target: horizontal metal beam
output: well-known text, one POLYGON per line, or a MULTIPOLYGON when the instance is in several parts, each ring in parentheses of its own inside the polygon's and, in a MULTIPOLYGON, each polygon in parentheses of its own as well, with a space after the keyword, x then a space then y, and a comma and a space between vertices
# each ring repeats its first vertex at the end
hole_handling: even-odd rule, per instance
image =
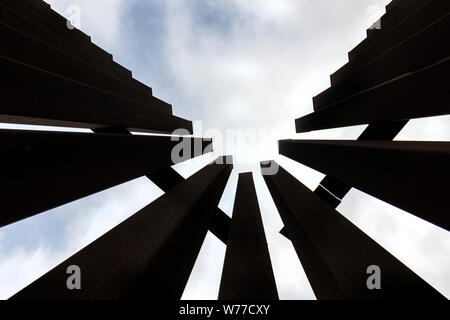
POLYGON ((253 180, 252 173, 240 173, 239 177, 233 211, 230 234, 226 252, 219 293, 219 300, 278 300, 278 295, 263 225, 253 180))
POLYGON ((10 299, 53 299, 136 299, 155 300, 166 299, 173 300, 180 299, 206 235, 208 223, 214 209, 218 204, 232 169, 232 164, 219 165, 214 163, 205 167, 83 249, 16 294, 10 299), (80 283, 81 289, 69 290, 66 285, 68 277, 67 268, 74 265, 78 266, 81 272, 80 283))
MULTIPOLYGON (((403 19, 399 20, 397 15, 390 14, 387 22, 386 15, 381 18, 381 29, 371 36, 365 39, 353 49, 348 54, 350 62, 345 69, 353 68, 355 70, 380 55, 399 44, 406 39, 418 32, 435 21, 449 13, 449 2, 445 0, 414 0, 414 4, 408 6, 408 10, 402 11, 403 19), (386 24, 391 24, 394 28, 386 28, 386 24)), ((346 71, 342 70, 336 73, 332 79, 337 82, 337 74, 346 71)))
POLYGON ((317 96, 313 98, 315 112, 316 111, 323 109, 337 102, 391 80, 395 78, 417 70, 450 56, 450 45, 441 30, 450 30, 450 13, 444 17, 422 30, 412 37, 402 42, 387 52, 358 69, 348 71, 344 80, 334 84, 329 88, 317 96))
POLYGON ((11 27, 0 21, 0 32, 4 46, 0 47, 0 55, 20 62, 61 76, 84 84, 122 98, 167 114, 172 114, 172 109, 170 105, 162 102, 158 99, 152 97, 152 90, 149 88, 143 89, 137 86, 128 78, 124 80, 111 75, 103 71, 97 66, 93 66, 80 59, 75 58, 69 53, 57 49, 48 44, 11 27))
POLYGON ((440 227, 450 230, 450 216, 448 212, 448 181, 450 181, 450 172, 448 168, 450 161, 450 142, 367 141, 287 140, 279 142, 279 150, 281 154, 341 181, 346 185, 351 186, 409 212, 440 227))
POLYGON ((178 159, 172 160, 171 152, 176 145, 178 150, 183 146, 191 149, 191 154, 182 154, 183 159, 202 155, 204 151, 211 152, 211 139, 182 138, 178 141, 172 141, 172 137, 152 136, 139 136, 112 134, 67 133, 55 132, 0 130, 0 149, 2 153, 0 160, 0 227, 5 225, 64 204, 173 165, 178 159))
MULTIPOLYGON (((319 197, 333 207, 337 208, 345 196, 351 189, 351 187, 332 177, 328 176, 322 179, 319 185, 314 191, 319 197)), ((362 133, 358 138, 358 140, 393 140, 409 121, 407 120, 403 121, 398 121, 375 123, 370 124, 362 133)), ((280 232, 283 235, 288 238, 287 232, 284 227, 280 232)))
POLYGON ((0 67, 2 71, 0 74, 2 103, 0 105, 0 122, 55 126, 78 127, 92 129, 106 127, 124 127, 132 131, 172 133, 175 129, 184 129, 192 134, 192 122, 159 111, 107 93, 89 86, 0 56, 0 67))
POLYGON ((282 166, 276 175, 264 175, 264 178, 295 249, 314 292, 318 299, 444 299, 444 297, 378 244, 286 171, 282 166), (373 275, 379 279, 380 290, 371 286, 375 284, 369 278, 373 275), (374 275, 372 270, 373 266, 378 267, 379 275, 374 275))
MULTIPOLYGON (((403 121, 396 121, 376 123, 370 124, 362 133, 357 140, 393 140, 409 121, 405 120, 403 121)), ((332 177, 326 176, 320 183, 319 187, 314 192, 322 197, 322 199, 326 201, 335 208, 339 205, 341 201, 350 190, 351 187, 332 177), (324 191, 328 191, 326 195, 324 191)))
POLYGON ((391 121, 445 115, 450 114, 450 107, 448 103, 450 96, 447 78, 450 71, 450 58, 444 60, 429 67, 404 76, 362 92, 347 99, 338 102, 318 111, 305 116, 296 120, 296 129, 298 133, 303 132, 379 122, 391 121))
MULTIPOLYGON (((94 51, 90 50, 90 46, 84 46, 72 41, 64 35, 58 34, 57 28, 47 28, 38 23, 32 16, 22 13, 15 8, 8 8, 3 0, 0 4, 0 21, 35 38, 48 44, 55 48, 78 58, 83 61, 123 80, 128 79, 129 82, 145 89, 146 86, 132 78, 131 71, 114 62, 110 54, 104 55, 94 51)), ((16 1, 14 3, 18 4, 20 2, 16 1)))
POLYGON ((71 29, 67 28, 67 19, 57 13, 49 8, 44 11, 33 9, 33 7, 23 1, 3 0, 1 5, 7 7, 28 18, 35 21, 47 29, 52 30, 53 33, 58 34, 77 44, 78 46, 85 47, 99 55, 112 61, 112 55, 99 48, 91 43, 91 37, 87 35, 78 29, 71 29))

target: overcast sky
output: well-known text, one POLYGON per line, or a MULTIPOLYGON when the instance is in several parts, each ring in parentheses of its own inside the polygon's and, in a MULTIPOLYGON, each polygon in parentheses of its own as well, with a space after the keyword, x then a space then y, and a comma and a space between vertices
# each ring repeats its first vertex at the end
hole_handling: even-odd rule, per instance
MULTIPOLYGON (((215 153, 175 166, 186 178, 222 153, 233 154, 237 162, 219 206, 231 217, 238 172, 252 169, 256 186, 280 298, 285 299, 315 299, 291 243, 278 233, 283 225, 258 169, 258 161, 274 159, 310 188, 314 189, 322 178, 322 174, 277 154, 277 140, 287 138, 356 139, 366 126, 361 126, 301 134, 295 134, 294 119, 312 112, 312 97, 330 86, 329 75, 347 62, 347 52, 364 39, 366 28, 382 15, 388 0, 170 0, 48 0, 52 8, 67 17, 71 15, 67 8, 74 4, 81 9, 80 28, 92 37, 93 42, 112 53, 116 61, 133 71, 134 77, 152 87, 154 95, 172 104, 175 115, 196 121, 196 135, 216 136, 215 153), (259 134, 253 143, 232 144, 231 137, 220 139, 229 129, 256 130, 259 134)), ((162 191, 146 178, 141 178, 0 229, 0 298, 7 298, 161 195, 162 191)), ((448 298, 450 294, 450 233, 353 188, 338 208, 340 212, 448 298)), ((208 234, 183 296, 184 299, 217 299, 225 248, 212 234, 208 234)), ((411 120, 396 140, 421 140, 450 141, 450 117, 411 120)))

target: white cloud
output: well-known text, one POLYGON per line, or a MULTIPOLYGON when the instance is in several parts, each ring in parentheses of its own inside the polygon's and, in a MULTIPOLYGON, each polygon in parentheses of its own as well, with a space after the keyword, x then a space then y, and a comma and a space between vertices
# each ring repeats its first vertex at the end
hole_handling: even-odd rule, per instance
POLYGON ((5 252, 0 251, 0 299, 6 299, 45 273, 52 268, 56 266, 58 261, 63 259, 48 246, 44 244, 40 244, 37 249, 33 249, 29 250, 23 247, 19 247, 11 250, 11 248, 5 249, 5 252))
POLYGON ((450 116, 448 115, 446 116, 432 117, 428 118, 414 119, 409 121, 405 127, 396 138, 395 140, 400 141, 450 141, 450 116))
MULTIPOLYGON (((284 0, 276 1, 233 1, 234 7, 229 2, 219 1, 210 1, 216 14, 229 15, 226 30, 198 22, 195 1, 168 1, 167 8, 167 33, 165 37, 165 59, 174 83, 172 88, 167 90, 174 104, 182 114, 190 118, 202 120, 206 128, 261 128, 282 130, 281 136, 294 135, 294 118, 312 112, 312 97, 329 86, 329 74, 346 62, 346 52, 359 41, 361 35, 353 30, 362 29, 360 21, 366 18, 366 7, 374 3, 382 6, 386 1, 359 2, 356 6, 353 0, 340 2, 320 1, 320 5, 309 2, 284 0)), ((277 139, 273 138, 265 144, 275 145, 277 139)), ((247 150, 248 154, 254 154, 253 150, 247 150)), ((239 150, 241 154, 247 151, 239 150)), ((276 154, 273 149, 272 156, 276 154)))

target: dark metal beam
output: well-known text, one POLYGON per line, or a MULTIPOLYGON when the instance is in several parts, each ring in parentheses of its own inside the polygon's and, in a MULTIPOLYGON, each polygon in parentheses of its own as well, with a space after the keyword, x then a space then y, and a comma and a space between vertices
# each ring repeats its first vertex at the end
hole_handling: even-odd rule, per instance
POLYGON ((214 209, 214 213, 211 222, 209 226, 209 230, 213 234, 226 245, 228 244, 229 232, 230 232, 231 224, 232 219, 223 211, 219 208, 218 207, 214 209))
POLYGON ((448 168, 450 161, 450 142, 366 141, 350 141, 286 140, 279 142, 279 150, 281 154, 321 172, 336 178, 345 184, 356 188, 413 214, 438 226, 450 230, 450 216, 448 212, 448 191, 445 187, 450 179, 450 172, 448 168))
POLYGON ((406 3, 408 3, 412 1, 413 0, 392 0, 391 2, 386 5, 386 11, 389 12, 398 12, 399 9, 406 3))
MULTIPOLYGON (((86 46, 81 46, 58 32, 58 28, 47 28, 38 23, 32 16, 23 13, 15 8, 9 8, 3 0, 0 4, 0 21, 37 39, 44 42, 61 51, 69 54, 83 61, 123 80, 128 79, 129 82, 145 89, 146 86, 132 78, 131 71, 114 62, 110 54, 104 55, 98 53, 93 50, 89 50, 86 46)), ((17 4, 20 2, 16 1, 13 3, 17 4)))
MULTIPOLYGON (((337 208, 345 196, 351 189, 351 187, 330 176, 326 176, 320 183, 314 192, 316 194, 323 200, 333 207, 337 208)), ((409 121, 407 120, 404 121, 397 121, 377 123, 370 124, 362 133, 357 140, 393 140, 409 121)), ((284 227, 280 232, 283 235, 288 238, 287 232, 284 227)))
POLYGON ((252 173, 240 173, 239 177, 234 206, 228 245, 225 258, 219 294, 219 300, 278 300, 278 295, 269 254, 264 230, 253 180, 252 173))
POLYGON ((386 9, 387 12, 380 19, 380 29, 372 29, 376 34, 385 29, 387 32, 391 31, 396 27, 406 18, 419 7, 427 1, 421 0, 402 0, 402 6, 397 9, 399 10, 390 10, 386 9))
MULTIPOLYGON (((183 177, 171 167, 167 167, 159 171, 146 175, 149 179, 165 192, 167 192, 177 185, 184 181, 183 177)), ((230 228, 231 222, 231 218, 226 214, 218 207, 214 209, 214 213, 209 226, 209 230, 220 240, 226 245, 228 240, 228 236, 230 228)))
POLYGON ((281 217, 291 238, 295 248, 317 299, 446 299, 408 268, 315 194, 281 167, 276 175, 263 175, 281 217), (381 273, 381 289, 368 289, 367 280, 370 276, 367 272, 367 268, 374 265, 379 266, 381 273))
POLYGON ((168 167, 153 173, 149 174, 146 175, 150 180, 156 184, 159 188, 165 192, 167 192, 185 180, 180 174, 171 167, 168 167))
MULTIPOLYGON (((350 62, 345 68, 346 69, 352 68, 355 70, 365 64, 384 53, 390 49, 398 45, 403 41, 421 30, 435 21, 448 14, 450 8, 447 0, 414 0, 415 3, 408 7, 408 10, 402 10, 401 14, 404 19, 398 19, 398 15, 394 15, 389 13, 381 18, 381 29, 371 36, 366 38, 353 49, 348 54, 350 62), (386 28, 386 24, 391 24, 392 28, 386 28)), ((336 75, 345 70, 344 68, 331 77, 336 81, 336 75)))
POLYGON ((406 75, 370 89, 333 104, 325 108, 295 120, 297 133, 303 132, 372 123, 445 115, 450 114, 450 108, 448 104, 450 97, 447 78, 450 71, 450 59, 449 58, 424 69, 406 75))
POLYGON ((211 143, 210 139, 181 138, 180 142, 172 141, 171 137, 151 136, 139 136, 112 134, 94 134, 4 130, 0 130, 0 147, 2 154, 0 161, 0 227, 5 225, 78 199, 150 173, 163 169, 174 164, 171 158, 171 153, 174 146, 182 142, 187 146, 191 144, 192 157, 201 155, 205 149, 209 152, 213 148, 207 148, 211 143), (202 145, 201 150, 196 150, 195 143, 202 145))
MULTIPOLYGON (((167 193, 171 189, 185 180, 180 174, 171 167, 167 167, 158 171, 145 175, 162 190, 167 193)), ((214 235, 226 245, 227 243, 231 222, 231 218, 226 214, 219 208, 216 208, 213 218, 211 221, 209 229, 214 235)), ((124 128, 102 128, 92 130, 96 133, 105 133, 128 134, 132 134, 124 128)))
MULTIPOLYGON (((407 119, 402 121, 396 121, 376 123, 370 124, 362 133, 357 140, 393 140, 409 121, 407 119)), ((326 176, 320 183, 319 187, 315 191, 315 193, 323 196, 322 198, 335 208, 339 205, 341 201, 335 201, 338 200, 342 200, 346 194, 350 191, 351 187, 332 177, 326 176), (327 196, 324 191, 328 192, 327 196)))
POLYGON ((409 120, 401 120, 399 121, 393 121, 385 122, 371 123, 362 133, 357 140, 393 140, 407 124, 409 120))
POLYGON ((166 105, 162 105, 158 102, 154 108, 138 104, 79 82, 68 79, 0 56, 0 80, 2 84, 0 91, 3 100, 0 106, 0 122, 56 126, 77 127, 93 129, 105 127, 124 127, 132 131, 172 133, 176 129, 184 129, 192 134, 192 122, 162 112, 159 108, 167 109, 166 105))
POLYGON ((313 98, 314 106, 314 110, 316 111, 326 108, 332 104, 369 89, 395 78, 415 71, 450 56, 450 45, 441 30, 450 30, 450 13, 448 15, 432 24, 419 32, 415 35, 399 44, 387 52, 358 69, 352 69, 348 70, 339 83, 335 83, 329 88, 313 98))
POLYGON ((144 89, 137 86, 131 81, 129 77, 123 80, 107 73, 103 71, 97 66, 93 66, 80 59, 74 57, 70 54, 57 49, 47 43, 37 39, 5 24, 0 21, 0 32, 4 46, 0 47, 0 55, 14 60, 61 76, 84 84, 97 89, 122 98, 164 113, 172 114, 172 107, 156 98, 152 97, 152 91, 148 87, 144 89))
MULTIPOLYGON (((49 8, 44 11, 33 9, 33 7, 21 1, 7 0, 2 0, 2 6, 5 6, 13 10, 23 16, 35 21, 42 26, 56 34, 58 34, 79 46, 91 51, 97 55, 112 61, 112 55, 106 52, 92 43, 91 42, 91 37, 82 32, 78 29, 71 29, 67 28, 67 19, 57 13, 49 8)), ((130 77, 131 73, 129 73, 130 77)))
POLYGON ((180 299, 205 237, 213 210, 218 204, 232 169, 232 164, 219 165, 214 163, 205 167, 135 214, 16 294, 10 299, 139 299, 154 300, 167 299, 171 300, 180 299), (78 265, 81 270, 81 290, 68 290, 66 283, 68 276, 66 270, 69 265, 78 265))

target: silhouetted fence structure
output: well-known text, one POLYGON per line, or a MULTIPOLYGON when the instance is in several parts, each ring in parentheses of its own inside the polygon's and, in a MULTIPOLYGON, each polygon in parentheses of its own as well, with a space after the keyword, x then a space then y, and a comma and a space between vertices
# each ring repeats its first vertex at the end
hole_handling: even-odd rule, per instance
MULTIPOLYGON (((1 93, 0 122, 91 129, 93 133, 48 132, 28 130, 0 130, 0 144, 3 151, 0 161, 1 227, 145 175, 166 193, 16 294, 12 299, 122 299, 127 298, 180 299, 208 230, 227 245, 219 299, 279 299, 252 176, 248 173, 239 175, 232 220, 217 207, 233 167, 231 157, 222 157, 185 180, 174 170, 173 149, 179 142, 168 136, 149 135, 135 136, 130 132, 171 133, 178 128, 192 133, 192 122, 172 115, 172 106, 153 96, 151 89, 133 78, 131 72, 115 62, 111 55, 92 43, 89 36, 78 30, 67 28, 67 21, 41 0, 2 0, 0 4, 0 35, 1 93), (68 290, 66 268, 72 265, 79 266, 82 271, 82 289, 68 290)), ((335 210, 349 190, 354 187, 448 230, 450 226, 447 201, 450 155, 450 142, 408 142, 392 141, 410 119, 449 114, 449 0, 394 0, 387 7, 387 12, 376 25, 382 28, 368 30, 368 37, 349 53, 349 62, 331 76, 332 86, 314 98, 314 112, 295 121, 298 132, 365 124, 369 125, 357 141, 288 140, 279 142, 279 153, 328 175, 313 192, 282 168, 276 174, 263 176, 285 226, 281 232, 291 240, 313 289, 318 299, 359 299, 444 298, 437 291, 335 210), (380 291, 367 288, 367 267, 377 265, 382 272, 383 286, 380 291)), ((210 139, 180 137, 193 151, 191 158, 212 151, 210 139)))
POLYGON ((450 22, 450 1, 393 0, 386 8, 388 12, 368 32, 368 37, 349 53, 349 62, 331 76, 331 87, 313 98, 314 112, 296 120, 297 133, 355 125, 369 124, 357 141, 303 140, 287 140, 278 142, 281 154, 327 175, 313 193, 282 168, 276 176, 264 176, 285 225, 281 233, 291 239, 314 291, 318 299, 435 298, 442 296, 335 210, 349 190, 354 187, 445 229, 450 230, 449 204, 447 200, 450 177, 450 142, 392 141, 410 119, 450 114, 449 89, 450 46, 448 41, 450 22), (384 280, 382 290, 368 290, 364 282, 365 270, 370 265, 380 266, 384 280))

